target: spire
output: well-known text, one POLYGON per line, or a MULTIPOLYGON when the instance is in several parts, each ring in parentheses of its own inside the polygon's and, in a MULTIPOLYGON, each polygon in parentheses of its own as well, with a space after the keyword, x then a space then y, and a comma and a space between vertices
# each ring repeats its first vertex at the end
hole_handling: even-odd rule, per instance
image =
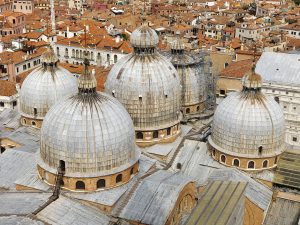
POLYGON ((55 15, 54 4, 54 0, 50 0, 51 15, 51 20, 52 32, 54 32, 55 34, 56 30, 55 15))
POLYGON ((85 30, 85 34, 84 38, 85 48, 84 54, 85 56, 83 64, 84 64, 84 71, 83 73, 80 77, 78 83, 79 94, 83 94, 96 93, 96 89, 97 83, 95 77, 95 71, 93 68, 92 73, 89 71, 89 67, 90 63, 87 57, 87 53, 86 49, 87 45, 87 41, 86 28, 85 30))
POLYGON ((260 90, 260 89, 262 85, 262 79, 260 75, 255 73, 256 63, 256 55, 257 51, 256 44, 254 44, 253 54, 252 67, 250 72, 246 73, 244 77, 243 78, 243 84, 244 90, 260 90))

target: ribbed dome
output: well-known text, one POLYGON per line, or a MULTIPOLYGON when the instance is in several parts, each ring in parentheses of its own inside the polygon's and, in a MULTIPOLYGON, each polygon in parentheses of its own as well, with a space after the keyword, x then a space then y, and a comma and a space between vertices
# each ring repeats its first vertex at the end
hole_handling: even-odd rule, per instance
POLYGON ((229 94, 221 103, 217 108, 214 115, 212 127, 212 134, 210 140, 210 144, 218 150, 225 153, 235 156, 250 158, 271 157, 275 155, 279 155, 285 148, 284 136, 285 134, 285 126, 284 115, 278 103, 272 98, 261 93, 259 83, 261 80, 260 76, 256 74, 247 74, 244 79, 244 88, 242 92, 234 93, 229 94), (262 151, 259 153, 259 148, 262 151))
POLYGON ((130 39, 131 45, 134 47, 143 48, 147 48, 156 47, 159 41, 158 34, 145 23, 143 25, 132 32, 130 39))
POLYGON ((180 77, 182 88, 182 106, 189 106, 199 104, 205 100, 204 96, 205 96, 204 90, 205 82, 205 77, 204 72, 201 67, 201 59, 200 55, 195 55, 195 56, 188 52, 184 51, 184 47, 181 41, 179 35, 171 45, 171 51, 162 53, 166 56, 176 69, 180 77))
POLYGON ((109 74, 105 84, 105 91, 110 94, 114 95, 126 108, 133 120, 134 124, 136 130, 153 130, 165 128, 174 125, 180 121, 180 109, 181 91, 180 80, 176 70, 170 62, 158 53, 156 51, 155 53, 146 55, 138 54, 131 54, 122 58, 114 65, 109 74))
MULTIPOLYGON (((80 88, 78 94, 65 100, 61 101, 51 108, 44 120, 41 131, 41 145, 39 166, 48 171, 55 173, 59 165, 60 160, 65 161, 65 176, 72 177, 94 177, 110 175, 125 170, 137 162, 139 155, 136 149, 133 123, 129 115, 125 109, 115 98, 103 93, 97 93, 94 87, 90 87, 84 86, 87 88, 80 88)), ((83 78, 83 80, 92 80, 83 78)))
POLYGON ((33 71, 27 76, 22 85, 20 93, 20 106, 21 114, 26 117, 39 119, 43 119, 46 114, 52 105, 63 98, 66 98, 73 95, 77 93, 78 90, 77 85, 77 80, 70 72, 63 68, 56 66, 56 62, 52 61, 55 59, 55 54, 53 57, 53 50, 49 50, 41 57, 46 61, 42 61, 42 65, 33 71), (36 108, 36 114, 34 111, 36 108))

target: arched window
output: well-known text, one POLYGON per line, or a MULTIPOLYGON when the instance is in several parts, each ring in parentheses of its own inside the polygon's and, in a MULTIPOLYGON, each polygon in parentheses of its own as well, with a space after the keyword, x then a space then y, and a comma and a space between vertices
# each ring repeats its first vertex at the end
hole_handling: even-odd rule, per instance
POLYGON ((83 189, 84 191, 85 187, 85 183, 82 181, 77 181, 76 184, 76 189, 83 189))
POLYGON ((68 48, 65 48, 65 57, 68 57, 68 48))
POLYGON ((153 138, 158 138, 158 131, 154 131, 153 134, 153 138))
POLYGON ((268 166, 268 160, 264 160, 263 163, 263 168, 267 168, 268 166))
POLYGON ((34 108, 34 116, 37 116, 37 108, 34 108))
POLYGON ((34 121, 33 121, 30 123, 34 126, 36 126, 36 122, 34 121))
POLYGON ((132 169, 131 167, 130 174, 131 175, 132 175, 134 171, 133 167, 132 169))
POLYGON ((26 124, 27 123, 26 119, 23 119, 23 123, 26 124))
POLYGON ((76 57, 75 56, 75 49, 72 49, 72 58, 76 57))
POLYGON ((105 179, 99 179, 97 182, 97 188, 104 188, 106 186, 106 182, 105 179))
POLYGON ((116 183, 118 183, 122 182, 122 174, 118 174, 120 175, 117 175, 116 179, 116 183))
POLYGON ((226 156, 225 155, 221 155, 221 162, 225 163, 226 161, 226 156))
POLYGON ((114 55, 114 63, 116 63, 118 59, 117 55, 114 55))
POLYGON ((190 108, 187 108, 186 111, 187 114, 190 113, 190 108))
POLYGON ((279 102, 279 97, 274 97, 274 99, 278 104, 279 102))
POLYGON ((255 168, 255 164, 254 161, 249 161, 248 164, 248 169, 254 169, 255 168))
POLYGON ((143 139, 143 133, 141 132, 137 132, 136 135, 136 139, 143 139))
POLYGON ((233 165, 237 167, 241 166, 240 165, 240 161, 238 159, 234 159, 233 161, 233 165))

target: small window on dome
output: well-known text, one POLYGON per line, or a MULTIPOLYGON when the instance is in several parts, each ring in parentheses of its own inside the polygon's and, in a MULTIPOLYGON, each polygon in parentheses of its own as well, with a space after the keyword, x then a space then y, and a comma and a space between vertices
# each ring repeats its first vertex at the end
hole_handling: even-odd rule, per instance
POLYGON ((83 189, 84 191, 85 187, 85 183, 82 181, 77 181, 76 184, 76 189, 83 189))
POLYGON ((254 169, 255 168, 255 164, 254 161, 249 161, 248 164, 248 169, 254 169))
POLYGON ((201 110, 200 109, 200 106, 197 106, 197 111, 201 110))
POLYGON ((36 126, 36 122, 34 121, 33 121, 30 123, 34 126, 36 126))
POLYGON ((143 133, 141 132, 137 132, 136 135, 136 139, 143 139, 143 133))
POLYGON ((122 174, 118 174, 120 175, 117 175, 116 179, 116 183, 118 183, 122 182, 122 174))
POLYGON ((258 150, 260 155, 261 153, 262 155, 263 149, 263 147, 261 146, 259 146, 258 150))
POLYGON ((221 155, 221 161, 222 163, 226 163, 226 156, 225 155, 221 155))
POLYGON ((158 131, 154 131, 153 134, 153 138, 158 138, 158 131))
POLYGON ((37 108, 34 108, 34 116, 37 116, 37 108))
POLYGON ((142 101, 142 95, 139 95, 139 101, 142 101))
POLYGON ((106 186, 106 182, 105 179, 99 179, 97 182, 97 188, 104 188, 106 186))
POLYGON ((240 161, 238 159, 234 159, 233 164, 235 167, 239 167, 240 165, 240 161))
POLYGON ((264 160, 263 163, 263 168, 267 168, 268 166, 268 160, 264 160))
POLYGON ((297 142, 297 137, 294 137, 292 138, 293 142, 297 142))
POLYGON ((279 100, 279 97, 274 97, 274 99, 277 103, 281 102, 279 100))
POLYGON ((130 175, 132 175, 134 172, 134 168, 132 167, 130 171, 130 175))
POLYGON ((171 133, 171 128, 167 128, 167 135, 170 135, 171 133))
POLYGON ((187 108, 186 111, 187 114, 190 113, 190 108, 187 108))

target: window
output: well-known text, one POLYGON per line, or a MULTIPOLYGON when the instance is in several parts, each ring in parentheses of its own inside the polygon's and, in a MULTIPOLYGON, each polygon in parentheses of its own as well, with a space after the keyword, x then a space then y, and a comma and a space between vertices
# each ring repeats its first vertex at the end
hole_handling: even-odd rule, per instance
POLYGON ((221 162, 225 163, 226 161, 226 156, 225 155, 221 155, 221 162))
POLYGON ((97 188, 104 188, 106 186, 106 182, 105 179, 99 179, 97 182, 97 188))
POLYGON ((63 160, 59 160, 59 167, 61 171, 61 172, 65 172, 65 161, 63 160))
POLYGON ((85 187, 85 183, 82 181, 77 181, 76 184, 76 189, 83 189, 84 191, 85 187))
POLYGON ((279 102, 279 97, 274 97, 274 99, 278 104, 279 102))
POLYGON ((26 70, 26 65, 23 65, 23 70, 26 70))
POLYGON ((248 168, 250 169, 254 169, 255 168, 255 164, 254 161, 249 161, 248 164, 248 168))
POLYGON ((141 132, 137 132, 136 135, 136 139, 143 139, 143 133, 141 132))
POLYGON ((120 175, 117 175, 116 179, 116 183, 118 183, 122 182, 122 174, 118 174, 120 175))
POLYGON ((37 108, 34 108, 34 116, 37 116, 37 108))
POLYGON ((294 137, 292 138, 293 142, 297 142, 297 137, 294 137))
POLYGON ((277 164, 278 158, 276 155, 274 162, 274 164, 277 164))
POLYGON ((220 94, 223 95, 227 94, 226 93, 226 91, 224 90, 220 90, 220 94))
POLYGON ((197 106, 197 111, 201 110, 200 109, 200 106, 197 106))
POLYGON ((4 107, 4 102, 0 102, 0 107, 4 107))
POLYGON ((268 160, 264 160, 263 163, 263 168, 267 168, 268 166, 268 160))
POLYGON ((240 161, 238 159, 234 159, 233 164, 234 166, 239 167, 240 165, 240 161))
POLYGON ((259 146, 258 150, 260 155, 261 153, 262 155, 263 147, 262 146, 259 146))
POLYGON ((187 108, 186 111, 187 114, 190 113, 190 108, 187 108))
POLYGON ((118 59, 117 55, 114 55, 114 63, 116 63, 118 59))
POLYGON ((171 128, 167 128, 167 135, 170 135, 171 133, 171 128))
POLYGON ((158 138, 158 131, 154 131, 153 134, 153 138, 158 138))
POLYGON ((216 154, 216 153, 214 149, 213 148, 212 155, 215 156, 216 154))
POLYGON ((34 126, 36 126, 36 122, 34 121, 33 121, 30 123, 34 126))
POLYGON ((17 106, 17 101, 13 101, 13 107, 17 106))

